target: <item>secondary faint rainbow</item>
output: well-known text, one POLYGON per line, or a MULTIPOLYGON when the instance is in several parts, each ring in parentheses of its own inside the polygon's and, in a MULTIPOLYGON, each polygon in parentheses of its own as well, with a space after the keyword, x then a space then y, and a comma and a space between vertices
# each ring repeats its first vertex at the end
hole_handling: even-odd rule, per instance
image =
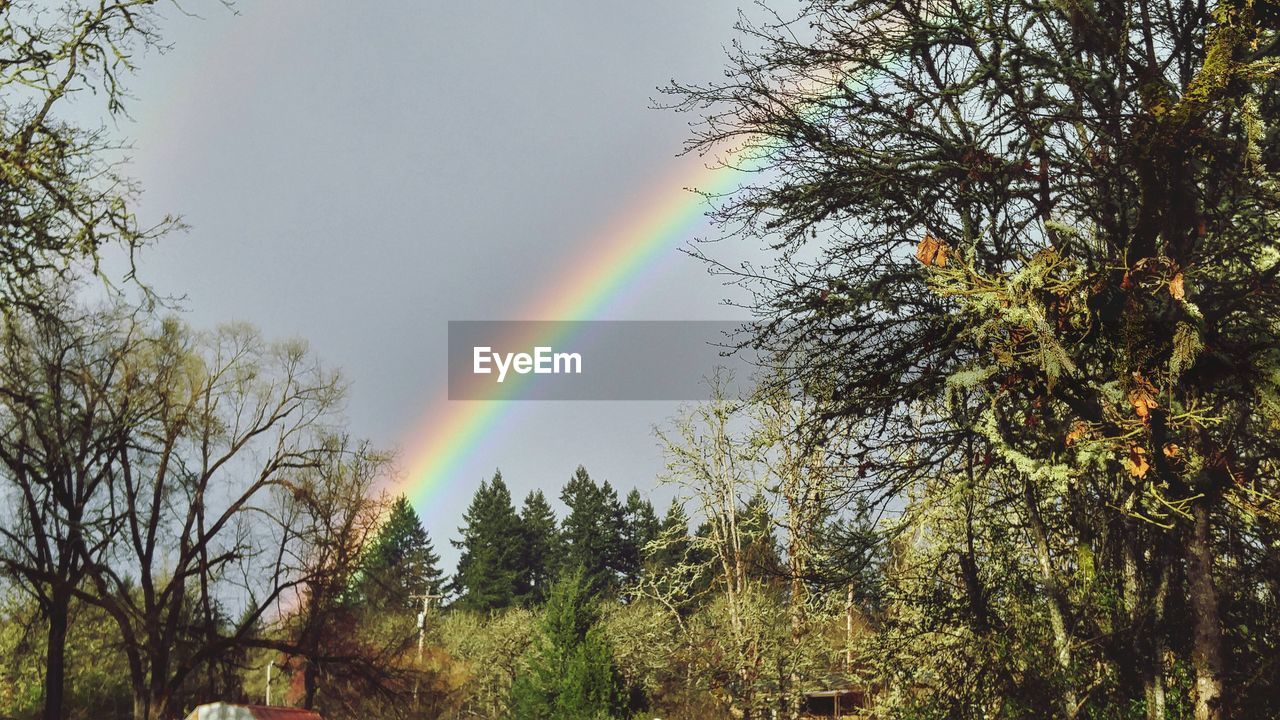
MULTIPOLYGON (((562 274, 547 279, 546 290, 525 307, 522 317, 513 319, 566 321, 595 319, 630 296, 657 268, 679 256, 678 249, 692 238, 708 207, 702 192, 714 195, 732 190, 743 175, 738 170, 685 160, 674 174, 654 186, 643 198, 586 241, 562 274)), ((395 491, 404 494, 421 513, 436 493, 460 478, 470 459, 483 452, 501 433, 501 426, 513 410, 504 400, 519 389, 518 384, 508 387, 481 401, 449 401, 445 395, 437 399, 410 441, 406 454, 406 472, 395 491)), ((530 337, 512 339, 517 347, 553 343, 564 338, 530 337)))

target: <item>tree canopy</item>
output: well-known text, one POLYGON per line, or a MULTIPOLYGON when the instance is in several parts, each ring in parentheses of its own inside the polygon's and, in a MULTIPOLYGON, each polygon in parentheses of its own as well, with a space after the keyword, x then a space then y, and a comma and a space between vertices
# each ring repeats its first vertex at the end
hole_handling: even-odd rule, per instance
MULTIPOLYGON (((1016 699, 1034 712, 1074 718, 1088 706, 1134 699, 1160 714, 1169 653, 1191 668, 1197 719, 1261 711, 1275 691, 1252 672, 1276 641, 1274 615, 1256 600, 1274 591, 1262 558, 1275 543, 1277 375, 1276 120, 1277 8, 1243 0, 1203 3, 888 2, 807 2, 795 17, 742 23, 725 81, 672 87, 679 103, 702 114, 690 148, 715 154, 731 144, 745 149, 727 161, 756 173, 742 189, 719 199, 717 215, 729 232, 768 243, 776 251, 769 266, 716 266, 752 291, 759 318, 748 341, 773 351, 795 389, 830 387, 837 404, 813 425, 838 419, 857 429, 849 490, 909 511, 899 530, 933 528, 939 546, 927 559, 955 570, 967 630, 985 637, 1015 620, 999 593, 1032 577, 1048 633, 1043 686, 1006 674, 980 688, 934 687, 960 704, 1016 699)), ((1000 674, 1012 671, 983 644, 969 659, 1000 674)), ((932 623, 956 622, 940 608, 932 623)))

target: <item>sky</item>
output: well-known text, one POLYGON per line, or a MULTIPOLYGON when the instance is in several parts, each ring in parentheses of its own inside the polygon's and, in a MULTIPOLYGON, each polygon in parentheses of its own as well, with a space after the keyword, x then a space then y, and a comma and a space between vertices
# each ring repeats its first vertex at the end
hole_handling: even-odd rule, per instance
MULTIPOLYGON (((346 411, 351 433, 400 452, 402 470, 443 411, 447 321, 526 319, 536 300, 557 293, 556 280, 647 196, 704 179, 698 159, 677 158, 693 116, 650 108, 668 80, 705 81, 721 77, 739 3, 735 0, 629 2, 552 0, 536 3, 349 2, 302 0, 240 3, 232 13, 216 2, 189 0, 186 16, 167 6, 161 28, 172 49, 139 57, 130 115, 117 130, 134 145, 131 173, 143 186, 142 217, 181 214, 191 228, 147 250, 139 263, 142 278, 162 293, 181 296, 186 319, 199 328, 237 319, 251 321, 272 337, 304 337, 324 363, 341 368, 351 387, 346 411)), ((457 559, 448 543, 476 486, 500 467, 517 501, 536 487, 554 497, 578 464, 624 491, 637 486, 663 508, 671 494, 655 486, 664 461, 651 427, 675 414, 672 402, 507 402, 500 422, 441 488, 417 507, 449 570, 457 559)), ((680 244, 715 232, 696 222, 592 319, 736 319, 744 315, 722 303, 732 292, 680 251, 680 244)))

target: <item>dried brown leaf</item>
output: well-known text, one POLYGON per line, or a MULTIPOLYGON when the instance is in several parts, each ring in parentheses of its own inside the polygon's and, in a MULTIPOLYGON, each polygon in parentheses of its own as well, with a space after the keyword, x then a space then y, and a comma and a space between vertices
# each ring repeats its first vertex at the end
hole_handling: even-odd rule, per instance
POLYGON ((1159 406, 1156 398, 1157 392, 1153 385, 1139 373, 1135 372, 1133 376, 1134 383, 1128 393, 1128 399, 1137 414, 1145 423, 1149 421, 1151 410, 1159 406))
POLYGON ((1148 473, 1150 466, 1146 449, 1138 445, 1132 445, 1129 450, 1128 465, 1128 469, 1131 475, 1136 478, 1142 478, 1148 473))
POLYGON ((949 246, 930 234, 926 234, 917 247, 915 255, 918 260, 928 266, 945 267, 950 251, 949 246))
POLYGON ((1069 447, 1085 437, 1088 432, 1089 428, 1087 424, 1083 422, 1076 422, 1066 436, 1065 440, 1065 444, 1069 447))

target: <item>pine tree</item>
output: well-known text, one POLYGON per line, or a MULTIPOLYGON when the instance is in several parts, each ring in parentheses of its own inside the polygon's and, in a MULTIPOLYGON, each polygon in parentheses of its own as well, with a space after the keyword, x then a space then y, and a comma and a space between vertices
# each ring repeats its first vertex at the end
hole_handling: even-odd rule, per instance
POLYGON ((625 519, 623 510, 613 489, 608 482, 598 485, 592 480, 584 467, 580 466, 561 492, 561 498, 570 510, 563 522, 563 536, 565 543, 565 570, 581 568, 585 584, 592 593, 606 592, 616 588, 620 571, 625 567, 624 550, 625 519))
POLYGON ((787 573, 779 551, 779 545, 774 529, 774 521, 769 509, 768 501, 762 493, 757 492, 747 502, 741 512, 742 535, 746 541, 743 548, 748 573, 761 580, 768 582, 777 582, 787 573))
POLYGON ((650 570, 656 574, 661 574, 685 562, 690 552, 689 527, 689 518, 678 500, 673 499, 661 522, 658 537, 661 541, 649 558, 650 570))
POLYGON ((443 584, 443 573, 439 566, 440 558, 435 552, 433 544, 419 517, 406 497, 402 495, 392 505, 384 522, 362 560, 353 599, 368 607, 379 609, 410 609, 418 604, 414 596, 424 593, 439 594, 443 584))
POLYGON ((597 601, 580 572, 574 572, 560 580, 552 589, 544 613, 540 637, 530 660, 528 671, 512 684, 509 707, 512 716, 532 720, 601 720, 625 715, 625 702, 620 680, 609 646, 599 626, 597 601))
POLYGON ((647 547, 658 536, 661 526, 651 502, 643 498, 637 489, 633 488, 627 496, 624 510, 625 516, 623 558, 623 581, 629 585, 638 579, 644 567, 646 559, 647 547))
POLYGON ((520 581, 518 585, 518 593, 524 604, 537 604, 544 601, 552 580, 560 565, 562 545, 555 515, 541 490, 535 490, 526 497, 521 510, 520 523, 523 539, 520 581))
POLYGON ((512 504, 510 493, 499 471, 492 480, 481 484, 463 518, 466 525, 459 530, 463 540, 453 542, 454 546, 462 550, 452 589, 460 595, 458 603, 461 607, 478 610, 491 610, 511 606, 516 598, 521 565, 522 541, 519 519, 512 504))

